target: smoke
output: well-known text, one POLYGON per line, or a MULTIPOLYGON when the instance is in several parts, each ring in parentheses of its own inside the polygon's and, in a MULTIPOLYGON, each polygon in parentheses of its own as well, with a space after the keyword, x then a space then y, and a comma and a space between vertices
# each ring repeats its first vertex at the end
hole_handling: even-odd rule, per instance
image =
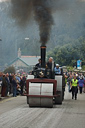
POLYGON ((35 16, 35 20, 38 22, 40 31, 40 42, 42 42, 42 45, 45 45, 49 38, 50 34, 51 27, 53 23, 53 17, 52 19, 51 9, 46 2, 48 1, 44 0, 46 1, 42 0, 36 0, 38 1, 34 0, 33 3, 33 7, 35 16))
POLYGON ((18 24, 19 25, 22 27, 23 27, 28 24, 29 19, 30 20, 32 13, 32 8, 33 10, 32 3, 34 1, 30 0, 11 0, 11 11, 12 9, 11 14, 14 19, 15 17, 18 24))
POLYGON ((40 34, 40 43, 41 41, 42 45, 46 45, 46 43, 47 43, 49 39, 52 26, 54 23, 53 17, 53 13, 57 12, 57 15, 59 11, 60 11, 63 18, 65 22, 67 21, 68 23, 68 18, 70 19, 69 22, 70 23, 75 21, 75 22, 81 19, 83 15, 84 11, 84 8, 85 6, 81 6, 84 4, 82 4, 82 0, 11 0, 12 14, 13 17, 16 18, 17 23, 22 27, 23 27, 27 25, 31 18, 32 17, 34 17, 37 22, 39 26, 40 34))
POLYGON ((21 26, 24 26, 28 24, 28 21, 32 18, 30 17, 34 15, 35 20, 36 20, 39 25, 40 35, 40 43, 41 41, 42 45, 46 45, 47 42, 50 36, 51 26, 53 25, 52 10, 52 9, 48 1, 49 0, 11 0, 12 6, 12 16, 17 19, 17 23, 21 26))

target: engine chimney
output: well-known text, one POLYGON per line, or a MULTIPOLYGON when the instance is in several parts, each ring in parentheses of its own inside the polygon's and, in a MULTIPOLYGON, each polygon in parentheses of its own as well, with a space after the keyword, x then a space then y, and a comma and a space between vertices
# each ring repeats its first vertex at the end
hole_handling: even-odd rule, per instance
POLYGON ((46 52, 46 46, 41 46, 41 67, 44 68, 45 68, 45 64, 46 52))

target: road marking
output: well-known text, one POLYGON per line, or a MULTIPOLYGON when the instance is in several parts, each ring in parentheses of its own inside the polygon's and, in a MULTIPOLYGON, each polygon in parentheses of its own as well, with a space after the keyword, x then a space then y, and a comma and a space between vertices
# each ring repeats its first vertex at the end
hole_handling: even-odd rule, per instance
MULTIPOLYGON (((10 101, 13 99, 18 98, 16 97, 9 97, 0 101, 0 104, 5 102, 10 101)), ((19 96, 18 95, 18 97, 19 97, 19 96)))

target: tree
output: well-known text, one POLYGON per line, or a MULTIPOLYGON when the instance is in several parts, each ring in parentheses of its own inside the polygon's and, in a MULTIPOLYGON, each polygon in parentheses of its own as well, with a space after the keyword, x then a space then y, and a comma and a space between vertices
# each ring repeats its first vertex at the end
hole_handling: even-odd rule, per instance
POLYGON ((15 73, 15 68, 12 66, 9 67, 4 70, 4 73, 15 73))
POLYGON ((72 40, 72 43, 69 43, 62 46, 58 46, 51 51, 47 53, 49 54, 46 56, 50 56, 48 57, 52 56, 54 58, 55 62, 61 64, 59 65, 64 65, 75 66, 73 65, 77 66, 75 65, 77 60, 80 59, 84 62, 85 54, 85 39, 82 37, 80 37, 80 38, 76 40, 72 40))

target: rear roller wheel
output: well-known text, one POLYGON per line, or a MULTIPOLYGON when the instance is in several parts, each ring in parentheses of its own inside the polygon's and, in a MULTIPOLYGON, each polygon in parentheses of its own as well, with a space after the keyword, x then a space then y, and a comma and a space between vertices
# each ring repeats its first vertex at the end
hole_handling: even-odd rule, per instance
POLYGON ((62 102, 64 99, 64 90, 62 90, 62 102))
POLYGON ((62 92, 57 92, 57 94, 61 95, 59 97, 55 97, 55 104, 62 104, 62 92))
POLYGON ((29 104, 29 97, 27 95, 27 104, 29 104))

